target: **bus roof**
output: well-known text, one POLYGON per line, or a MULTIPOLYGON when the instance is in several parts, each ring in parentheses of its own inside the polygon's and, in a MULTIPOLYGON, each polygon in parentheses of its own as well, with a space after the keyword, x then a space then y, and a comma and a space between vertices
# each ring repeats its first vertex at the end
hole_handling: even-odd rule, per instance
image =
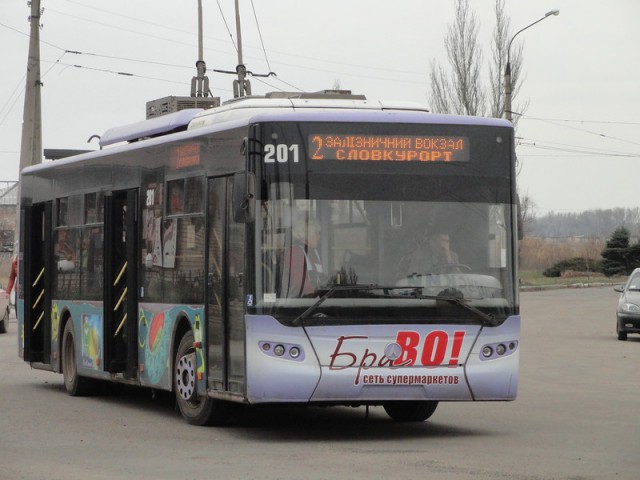
POLYGON ((362 95, 335 95, 313 94, 305 95, 301 94, 297 96, 285 96, 245 97, 227 102, 219 107, 208 109, 196 115, 190 123, 188 129, 201 128, 210 125, 239 119, 256 117, 256 115, 270 113, 336 112, 336 116, 341 115, 346 111, 382 111, 391 110, 396 111, 429 112, 425 106, 412 102, 385 102, 374 100, 368 100, 362 95))
POLYGON ((99 145, 102 147, 118 143, 152 137, 162 134, 166 134, 175 131, 184 130, 195 115, 203 111, 200 107, 195 109, 186 109, 175 112, 128 125, 113 127, 106 131, 100 138, 99 145))
MULTIPOLYGON (((109 129, 102 135, 100 146, 115 145, 106 149, 57 160, 55 166, 119 152, 163 143, 168 140, 179 140, 262 122, 290 121, 396 123, 420 123, 466 125, 480 125, 500 127, 512 127, 511 123, 504 119, 430 113, 427 108, 419 104, 411 102, 368 100, 359 95, 329 96, 322 97, 318 94, 298 97, 284 96, 246 97, 226 102, 221 106, 208 109, 188 109, 132 124, 109 129)), ((50 162, 25 168, 26 173, 52 166, 50 162)))

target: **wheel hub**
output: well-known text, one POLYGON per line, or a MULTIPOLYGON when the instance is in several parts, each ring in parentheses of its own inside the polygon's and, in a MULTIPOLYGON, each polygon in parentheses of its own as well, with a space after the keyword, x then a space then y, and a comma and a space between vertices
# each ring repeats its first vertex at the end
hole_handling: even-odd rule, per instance
POLYGON ((178 393, 183 400, 188 401, 195 399, 196 394, 196 360, 195 353, 190 353, 180 358, 176 366, 176 386, 178 393))

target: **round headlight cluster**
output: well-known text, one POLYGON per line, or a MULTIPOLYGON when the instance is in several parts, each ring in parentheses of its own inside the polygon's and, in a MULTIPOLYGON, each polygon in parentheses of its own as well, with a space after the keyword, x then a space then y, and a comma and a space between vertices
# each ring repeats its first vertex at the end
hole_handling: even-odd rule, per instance
POLYGON ((294 346, 290 348, 289 353, 290 357, 295 359, 299 357, 301 353, 299 348, 295 346, 294 346))
POLYGON ((298 345, 279 343, 274 343, 266 341, 259 342, 260 349, 266 354, 270 356, 275 357, 296 360, 304 360, 303 348, 298 345))
POLYGON ((518 341, 507 342, 487 345, 483 346, 481 353, 483 359, 489 359, 502 357, 513 353, 517 347, 518 341))

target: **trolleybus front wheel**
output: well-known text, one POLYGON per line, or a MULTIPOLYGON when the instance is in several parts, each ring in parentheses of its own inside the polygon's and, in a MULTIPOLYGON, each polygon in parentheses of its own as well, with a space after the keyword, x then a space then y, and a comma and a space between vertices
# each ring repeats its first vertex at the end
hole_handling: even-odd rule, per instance
POLYGON ((90 394, 93 388, 93 381, 88 378, 82 377, 78 374, 75 350, 75 341, 74 337, 73 324, 70 318, 66 323, 63 334, 62 349, 62 370, 65 388, 69 395, 74 396, 81 396, 90 394))
POLYGON ((193 332, 189 331, 182 338, 176 352, 175 359, 174 382, 174 389, 178 407, 183 417, 189 424, 202 426, 207 425, 222 424, 228 420, 230 405, 226 402, 203 396, 198 396, 196 381, 197 363, 195 351, 193 346, 194 340, 193 332))
POLYGON ((388 415, 395 421, 408 422, 421 422, 426 420, 432 416, 438 405, 438 401, 391 401, 383 404, 383 407, 388 415))

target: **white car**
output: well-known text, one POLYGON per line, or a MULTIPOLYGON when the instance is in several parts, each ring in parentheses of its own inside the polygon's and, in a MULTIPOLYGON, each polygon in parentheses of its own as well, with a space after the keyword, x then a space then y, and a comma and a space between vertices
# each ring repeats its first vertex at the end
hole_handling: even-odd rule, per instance
POLYGON ((0 289, 0 333, 7 333, 9 328, 9 318, 10 314, 9 297, 7 293, 4 289, 0 289))

